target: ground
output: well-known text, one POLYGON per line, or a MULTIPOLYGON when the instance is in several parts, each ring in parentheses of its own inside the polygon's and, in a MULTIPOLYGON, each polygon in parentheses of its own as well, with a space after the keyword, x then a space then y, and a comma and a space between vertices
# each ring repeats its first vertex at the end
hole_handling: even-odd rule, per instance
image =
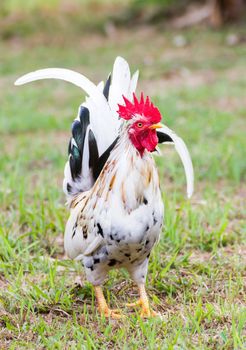
POLYGON ((218 32, 205 29, 186 30, 182 33, 147 27, 131 30, 110 28, 108 35, 82 33, 78 37, 54 36, 52 41, 37 35, 28 39, 16 37, 0 42, 0 84, 1 88, 0 101, 0 197, 1 201, 0 226, 0 349, 246 349, 246 318, 245 298, 246 264, 245 213, 243 206, 246 194, 245 177, 245 124, 246 104, 245 57, 246 51, 244 42, 231 43, 228 38, 231 34, 241 37, 243 28, 229 28, 218 32), (152 307, 163 314, 163 319, 141 320, 137 312, 124 309, 123 304, 137 298, 137 289, 124 271, 111 273, 105 285, 105 294, 112 307, 122 308, 127 317, 120 321, 102 320, 96 309, 94 295, 79 262, 70 261, 63 254, 63 232, 68 213, 61 188, 71 123, 83 98, 82 91, 63 82, 45 81, 18 88, 13 86, 15 79, 26 72, 39 68, 57 66, 70 68, 82 72, 96 82, 105 79, 117 54, 125 57, 134 69, 139 68, 141 72, 138 92, 143 90, 151 96, 162 112, 164 122, 186 141, 192 157, 195 171, 195 194, 189 202, 185 195, 185 180, 182 166, 172 146, 162 146, 162 156, 156 158, 159 169, 165 207, 165 223, 160 242, 151 255, 147 285, 152 307))

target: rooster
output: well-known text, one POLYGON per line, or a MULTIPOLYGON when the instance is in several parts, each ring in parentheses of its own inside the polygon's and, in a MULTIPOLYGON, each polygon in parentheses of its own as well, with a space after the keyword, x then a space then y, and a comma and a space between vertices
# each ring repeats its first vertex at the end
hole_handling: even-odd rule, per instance
POLYGON ((94 84, 82 74, 66 69, 54 68, 40 70, 24 75, 14 83, 20 85, 40 79, 61 79, 76 85, 84 90, 88 96, 79 108, 78 115, 72 125, 72 135, 68 148, 68 161, 65 166, 63 188, 68 200, 70 215, 66 225, 64 244, 67 255, 73 259, 80 260, 84 266, 87 278, 94 287, 99 310, 102 315, 116 319, 121 317, 121 313, 117 310, 110 309, 103 294, 102 285, 110 268, 125 268, 138 286, 140 298, 137 302, 127 305, 141 307, 141 317, 150 317, 158 315, 150 306, 145 288, 145 284, 150 254, 154 246, 158 241, 163 223, 164 207, 160 190, 158 174, 152 154, 157 148, 158 143, 173 143, 184 165, 187 182, 187 196, 191 197, 193 190, 193 168, 189 153, 183 141, 172 130, 160 123, 162 118, 160 110, 142 93, 139 99, 135 94, 138 78, 138 71, 131 77, 128 63, 122 57, 116 57, 112 72, 105 83, 94 84))

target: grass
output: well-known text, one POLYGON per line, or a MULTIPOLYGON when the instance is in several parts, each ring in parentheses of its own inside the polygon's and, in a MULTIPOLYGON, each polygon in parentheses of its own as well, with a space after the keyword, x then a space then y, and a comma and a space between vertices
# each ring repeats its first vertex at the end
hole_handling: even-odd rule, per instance
POLYGON ((242 29, 230 28, 220 32, 205 30, 197 32, 191 30, 183 33, 187 40, 187 46, 178 49, 173 42, 176 32, 162 32, 148 27, 132 31, 120 30, 111 37, 95 35, 69 38, 65 32, 61 41, 53 39, 50 45, 46 39, 33 37, 0 42, 1 61, 0 70, 0 144, 1 148, 0 159, 0 247, 0 349, 221 349, 246 349, 245 268, 246 245, 244 200, 245 196, 245 121, 246 105, 244 99, 245 83, 245 47, 242 43, 232 48, 225 43, 230 30, 241 36, 242 29), (166 123, 186 141, 194 163, 196 182, 195 194, 190 202, 185 199, 185 179, 179 159, 172 147, 163 147, 163 156, 155 158, 159 168, 165 206, 165 226, 159 245, 154 249, 150 261, 148 279, 148 291, 153 308, 163 313, 164 319, 141 320, 136 312, 131 312, 123 307, 124 303, 136 298, 137 290, 124 271, 112 271, 105 285, 105 293, 112 306, 121 308, 129 316, 120 322, 101 319, 97 312, 92 288, 86 281, 81 264, 66 259, 63 250, 64 225, 68 216, 61 188, 70 125, 83 97, 78 89, 64 83, 47 81, 17 88, 13 86, 14 80, 23 73, 45 66, 61 66, 79 70, 97 82, 106 77, 117 54, 125 56, 134 68, 141 68, 140 89, 151 95, 162 111, 166 123), (151 43, 146 51, 146 42, 151 43))

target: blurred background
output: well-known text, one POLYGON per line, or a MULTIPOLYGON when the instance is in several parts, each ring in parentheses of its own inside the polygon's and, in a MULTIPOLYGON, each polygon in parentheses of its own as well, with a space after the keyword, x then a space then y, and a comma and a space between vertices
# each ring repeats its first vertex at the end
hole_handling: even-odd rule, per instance
MULTIPOLYGON (((27 0, 0 0, 0 324, 0 348, 7 348, 12 341, 17 349, 26 348, 64 348, 64 341, 71 342, 86 339, 100 349, 106 344, 138 348, 146 348, 146 343, 154 340, 155 346, 149 348, 163 348, 163 338, 172 350, 177 342, 182 349, 221 349, 244 348, 242 339, 246 313, 241 308, 245 294, 246 234, 245 230, 246 160, 246 21, 244 0, 27 0), (185 180, 182 165, 173 147, 162 146, 163 155, 155 158, 159 169, 165 207, 165 227, 160 242, 151 258, 148 278, 150 295, 157 309, 168 316, 164 328, 161 323, 141 325, 143 332, 139 331, 135 321, 123 327, 105 328, 95 322, 90 288, 86 283, 79 263, 66 260, 63 247, 64 226, 68 215, 62 190, 63 170, 67 157, 67 146, 70 135, 70 126, 84 97, 84 93, 76 87, 61 81, 42 81, 19 87, 14 86, 14 81, 21 75, 40 68, 55 67, 69 68, 82 73, 96 83, 107 78, 117 55, 121 55, 129 62, 132 72, 139 68, 140 75, 137 93, 148 93, 161 110, 164 123, 184 139, 191 154, 195 172, 195 192, 190 202, 185 197, 185 180), (83 306, 85 320, 91 320, 83 331, 80 319, 83 306), (75 287, 76 275, 83 284, 75 287)), ((118 287, 113 272, 106 285, 118 298, 112 300, 113 304, 125 302, 131 286, 122 275, 117 277, 118 287)))
MULTIPOLYGON (((120 55, 127 59, 133 72, 140 69, 138 92, 148 93, 161 110, 164 123, 184 139, 191 154, 195 172, 195 193, 190 203, 185 199, 185 180, 180 160, 172 147, 163 146, 163 156, 157 158, 166 209, 164 234, 151 259, 149 281, 157 296, 155 301, 160 308, 168 300, 168 306, 161 311, 174 312, 177 318, 166 324, 168 334, 193 349, 189 343, 197 333, 197 322, 192 329, 192 312, 204 301, 210 304, 208 311, 215 323, 201 328, 200 337, 209 348, 239 349, 245 315, 240 310, 245 280, 246 235, 245 228, 246 163, 245 158, 246 140, 245 136, 246 96, 246 30, 245 1, 241 0, 91 0, 0 0, 0 288, 0 325, 6 328, 0 335, 1 348, 20 334, 26 345, 37 340, 48 349, 47 327, 51 326, 56 338, 64 335, 69 338, 70 326, 62 328, 74 305, 81 308, 81 300, 89 296, 87 304, 90 309, 90 289, 72 289, 76 275, 82 275, 78 264, 64 260, 63 241, 64 224, 68 215, 62 190, 63 168, 67 158, 67 146, 70 135, 70 126, 84 97, 83 92, 72 85, 59 81, 42 81, 19 87, 14 87, 14 81, 21 75, 40 68, 53 67, 69 68, 82 73, 96 83, 107 78, 116 56, 120 55), (40 338, 29 338, 28 329, 41 332, 44 336, 40 338), (62 309, 59 320, 53 310, 54 306, 62 309), (43 322, 38 329, 32 329, 42 315, 43 322), (213 337, 219 326, 224 334, 213 337), (183 325, 184 320, 191 324, 190 328, 183 325), (208 290, 213 290, 213 294, 206 295, 208 290), (185 315, 180 319, 178 310, 185 315), (181 333, 176 337, 175 329, 181 333)), ((152 338, 162 342, 162 332, 157 326, 150 329, 157 332, 152 338)), ((124 297, 110 279, 108 284, 122 301, 124 297)), ((141 334, 136 333, 133 342, 138 339, 140 348, 145 348, 141 334)), ((106 344, 107 335, 100 333, 106 344)), ((204 315, 199 309, 196 315, 204 315)), ((95 345, 99 341, 95 334, 95 345)))

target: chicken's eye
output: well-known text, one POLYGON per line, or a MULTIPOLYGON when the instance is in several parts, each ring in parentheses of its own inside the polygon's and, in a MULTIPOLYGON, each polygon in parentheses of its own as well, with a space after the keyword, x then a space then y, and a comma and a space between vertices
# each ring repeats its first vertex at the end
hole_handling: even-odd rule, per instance
POLYGON ((138 122, 137 125, 139 128, 142 128, 143 124, 140 122, 138 122))

